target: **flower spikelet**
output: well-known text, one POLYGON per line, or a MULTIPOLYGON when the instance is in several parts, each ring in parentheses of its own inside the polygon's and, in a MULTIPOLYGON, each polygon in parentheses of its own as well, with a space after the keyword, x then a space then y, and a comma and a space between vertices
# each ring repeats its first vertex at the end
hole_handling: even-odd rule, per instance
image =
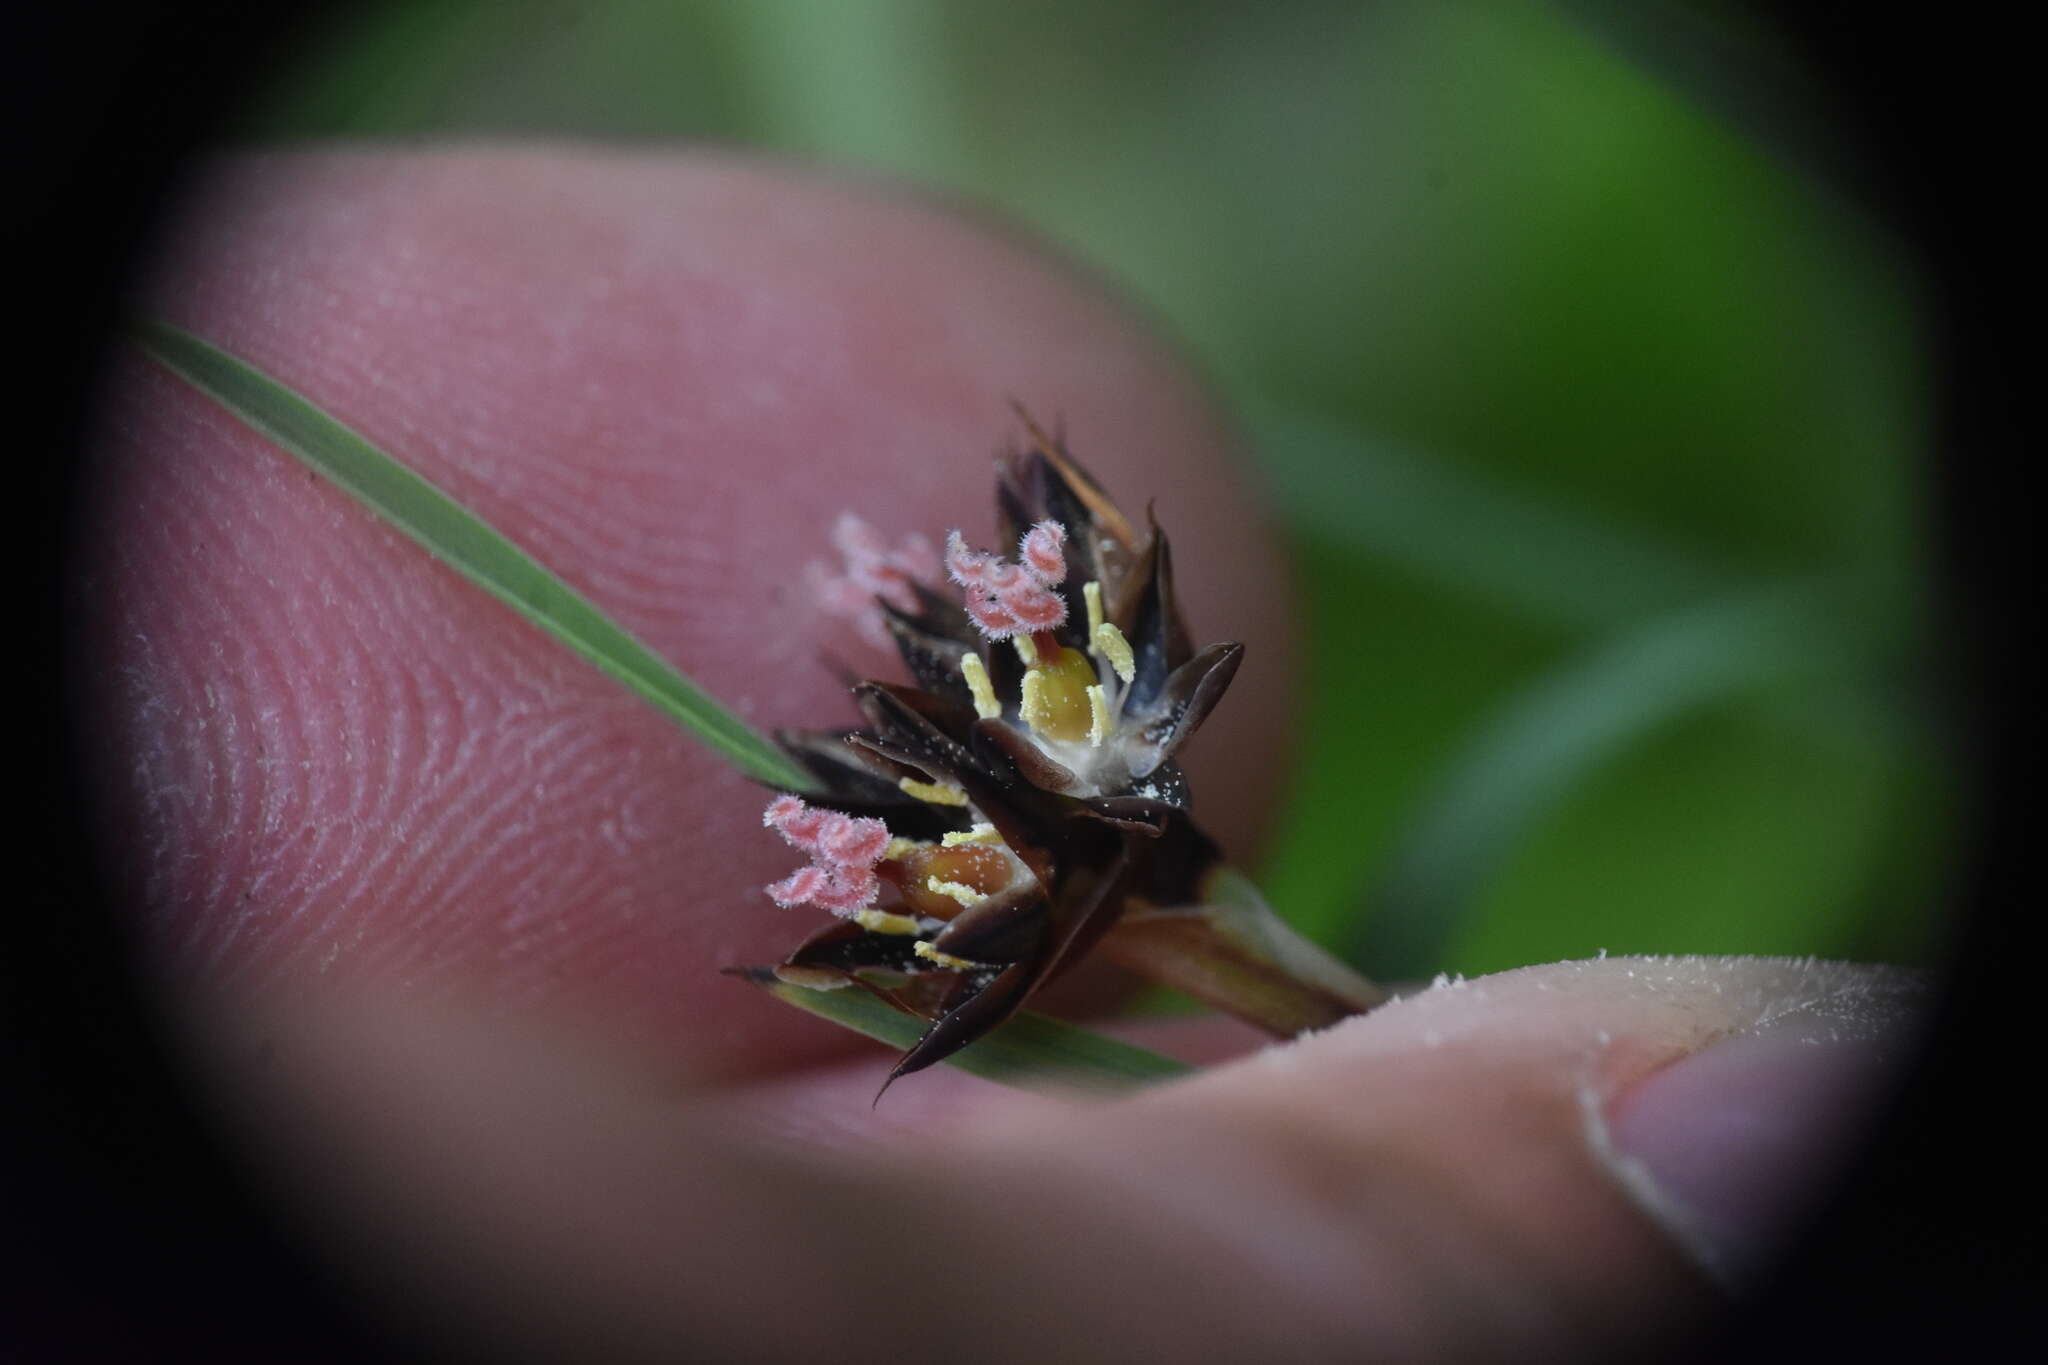
MULTIPOLYGON (((1197 650, 1178 611, 1169 544, 1152 518, 1134 524, 1060 444, 1026 419, 1034 445, 998 462, 994 551, 971 547, 958 530, 947 535, 941 562, 961 601, 907 577, 902 600, 876 589, 865 600, 893 641, 911 681, 853 683, 862 728, 780 732, 781 742, 817 781, 816 809, 793 794, 771 803, 764 819, 811 860, 768 892, 778 903, 818 905, 835 915, 771 970, 780 982, 823 990, 853 985, 929 1025, 890 1073, 901 1077, 950 1056, 1014 1015, 1039 989, 1120 933, 1143 950, 1204 955, 1230 969, 1192 972, 1227 1007, 1268 1022, 1282 1001, 1285 1031, 1347 1013, 1305 986, 1303 998, 1244 982, 1291 981, 1287 965, 1270 963, 1197 915, 1160 927, 1160 907, 1201 906, 1221 852, 1193 821, 1186 781, 1175 756, 1225 692, 1244 650, 1225 641, 1197 650), (1250 955, 1255 971, 1228 967, 1250 955)), ((883 542, 843 518, 833 537, 854 570, 892 565, 883 542)))

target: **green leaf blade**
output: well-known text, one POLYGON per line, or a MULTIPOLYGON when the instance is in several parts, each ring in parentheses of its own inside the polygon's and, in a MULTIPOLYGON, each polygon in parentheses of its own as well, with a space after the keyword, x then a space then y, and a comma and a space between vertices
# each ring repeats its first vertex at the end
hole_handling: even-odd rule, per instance
POLYGON ((1848 623, 1853 594, 1839 583, 1794 583, 1714 600, 1609 634, 1508 699, 1441 769, 1369 892, 1369 910, 1353 936, 1352 956, 1383 977, 1420 978, 1438 970, 1470 919, 1485 888, 1537 823, 1593 774, 1647 735, 1689 713, 1739 698, 1761 698, 1802 678, 1857 675, 1883 641, 1848 623))
MULTIPOLYGON (((995 1082, 1027 1089, 1064 1088, 1116 1094, 1193 1073, 1193 1067, 1149 1050, 1037 1014, 1024 1011, 985 1036, 945 1059, 946 1064, 995 1082)), ((858 987, 821 991, 780 982, 769 970, 736 973, 786 1003, 898 1049, 907 1049, 919 1040, 928 1025, 894 1009, 858 987)))
POLYGON ((236 417, 334 483, 449 566, 645 700, 751 778, 799 792, 815 790, 815 782, 786 753, 615 622, 575 590, 449 496, 316 405, 230 353, 169 324, 148 320, 136 326, 137 340, 149 355, 229 410, 236 417))

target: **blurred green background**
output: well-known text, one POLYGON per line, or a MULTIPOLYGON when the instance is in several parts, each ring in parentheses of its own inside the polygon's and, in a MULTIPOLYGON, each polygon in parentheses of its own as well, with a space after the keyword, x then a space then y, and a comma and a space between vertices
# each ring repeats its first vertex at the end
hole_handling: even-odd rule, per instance
POLYGON ((491 132, 708 140, 884 171, 995 204, 1112 277, 1181 338, 1247 424, 1298 557, 1313 615, 1307 748, 1262 882, 1284 914, 1385 978, 1469 972, 1607 952, 1753 952, 1928 959, 1953 802, 1927 669, 1918 498, 1928 393, 1910 265, 1843 193, 1841 145, 1790 64, 1739 13, 1709 4, 1437 0, 1433 3, 949 3, 945 0, 415 0, 365 8, 282 73, 240 130, 253 140, 491 132))

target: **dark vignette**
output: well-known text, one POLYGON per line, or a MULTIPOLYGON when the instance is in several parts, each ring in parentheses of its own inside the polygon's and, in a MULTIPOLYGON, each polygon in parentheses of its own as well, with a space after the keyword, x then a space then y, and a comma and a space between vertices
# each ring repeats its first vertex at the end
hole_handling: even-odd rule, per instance
POLYGON ((73 710, 66 646, 67 590, 78 461, 102 359, 118 336, 120 300, 187 155, 232 114, 234 98, 325 9, 322 5, 88 3, 22 6, 10 13, 6 48, 7 162, 18 178, 5 219, 17 299, 11 319, 32 353, 12 392, 16 420, 26 425, 12 456, 32 480, 12 519, 31 588, 16 671, 31 691, 25 819, 15 820, 30 887, 8 907, 0 995, 7 1047, 0 1082, 16 1107, 0 1141, 0 1203, 17 1250, 0 1291, 0 1358, 27 1361, 185 1359, 233 1361, 408 1359, 395 1343, 357 1318, 318 1272, 207 1120, 131 967, 130 948, 85 829, 84 795, 72 757, 87 717, 73 710))
MULTIPOLYGON (((25 8, 11 18, 5 127, 19 186, 5 224, 17 273, 16 327, 40 352, 16 382, 17 462, 33 475, 15 541, 31 555, 19 673, 33 693, 27 737, 29 819, 17 823, 31 885, 6 916, 4 1088, 17 1099, 0 1200, 23 1256, 0 1294, 0 1357, 30 1359, 394 1360, 407 1356, 333 1291, 205 1119, 129 967, 128 948, 83 829, 72 746, 64 657, 64 568, 74 460, 122 290, 186 154, 232 118, 234 97, 325 10, 232 3, 117 3, 25 8)), ((1935 1034, 1894 1108, 1827 1212, 1753 1309, 1698 1351, 1701 1359, 1884 1358, 2041 1340, 2038 1157, 2031 1127, 2015 1117, 2035 1064, 2023 1022, 2022 917, 2036 898, 2023 870, 2021 811, 2037 751, 2039 681, 2030 650, 2040 588, 2021 476, 2020 311, 2039 283, 2020 238, 2038 221, 2016 208, 2014 189, 2031 180, 2021 52, 1979 6, 1897 17, 1859 5, 1758 8, 1832 97, 1858 159, 1845 187, 1914 248, 1927 267, 1940 366, 1940 431, 1926 490, 1939 512, 1947 690, 1975 805, 1952 910, 1961 925, 1935 1034)))

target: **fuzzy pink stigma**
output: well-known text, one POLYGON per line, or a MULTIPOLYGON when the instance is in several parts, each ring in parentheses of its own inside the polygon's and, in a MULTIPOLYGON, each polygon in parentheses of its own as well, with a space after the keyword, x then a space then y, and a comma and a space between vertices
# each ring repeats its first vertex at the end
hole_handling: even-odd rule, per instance
POLYGON ((987 589, 991 587, 990 578, 1002 562, 988 553, 968 549, 960 533, 956 530, 949 533, 946 546, 944 562, 948 575, 955 583, 965 588, 987 589))
POLYGON ((1034 526, 1020 540, 1019 562, 1043 584, 1049 586, 1063 580, 1067 571, 1063 556, 1066 533, 1062 524, 1047 519, 1034 526))
POLYGON ((938 556, 928 537, 915 533, 907 534, 892 548, 874 528, 854 513, 843 512, 833 527, 832 539, 843 560, 845 568, 836 572, 815 561, 805 569, 814 595, 825 611, 851 621, 869 641, 886 648, 891 642, 877 598, 905 612, 916 612, 919 603, 913 587, 937 581, 940 566, 938 556))
POLYGON ((763 824, 780 832, 787 842, 810 855, 812 864, 765 888, 770 898, 783 907, 810 905, 848 916, 872 904, 880 892, 879 882, 873 870, 892 838, 883 821, 811 807, 794 795, 782 795, 771 802, 763 813, 763 824))
POLYGON ((963 589, 967 614, 985 636, 995 639, 1054 628, 1066 621, 1066 600, 1052 588, 1067 574, 1063 551, 1067 535, 1062 524, 1047 519, 1034 526, 1020 540, 1018 563, 1010 563, 988 553, 969 549, 958 531, 950 532, 944 557, 948 576, 963 589))

